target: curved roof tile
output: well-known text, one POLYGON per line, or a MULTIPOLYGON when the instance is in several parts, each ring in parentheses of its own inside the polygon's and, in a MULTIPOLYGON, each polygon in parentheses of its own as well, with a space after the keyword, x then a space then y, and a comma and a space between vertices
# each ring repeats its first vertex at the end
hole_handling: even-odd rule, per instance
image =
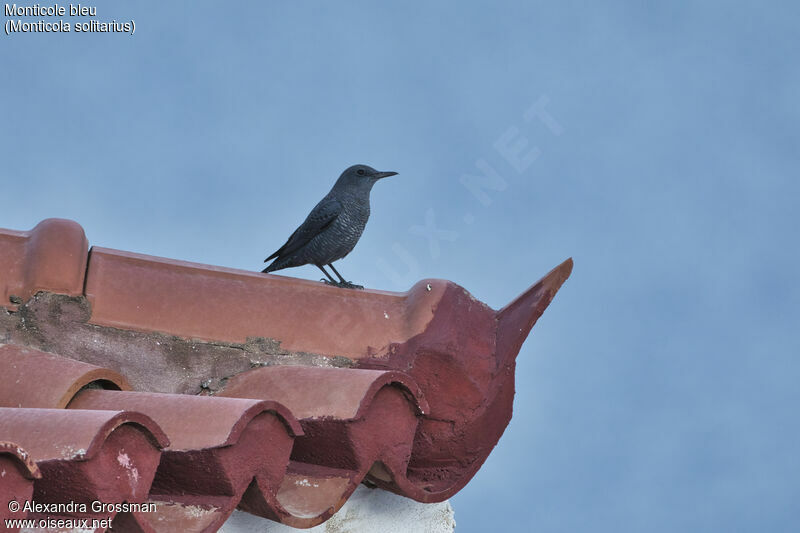
MULTIPOLYGON (((309 527, 328 519, 347 499, 359 483, 365 481, 426 503, 449 498, 468 482, 491 452, 512 416, 515 358, 527 335, 572 270, 572 260, 565 261, 504 308, 496 312, 452 282, 424 279, 406 293, 342 290, 315 282, 95 248, 89 254, 83 230, 74 222, 50 219, 28 232, 0 230, 0 288, 8 313, 0 317, 0 371, 0 406, 1 438, 27 447, 43 476, 33 486, 53 497, 93 487, 112 473, 114 454, 130 449, 142 457, 128 460, 149 465, 135 488, 110 485, 92 497, 111 499, 146 499, 157 507, 156 513, 121 513, 114 517, 114 528, 130 531, 216 531, 235 507, 297 527, 309 527), (165 393, 199 391, 206 396, 165 393), (39 347, 68 357, 37 351, 39 347), (19 406, 69 409, 24 409, 19 406), (53 293, 73 297, 61 301, 53 293)), ((0 449, 0 461, 20 461, 0 449)))
POLYGON ((64 408, 81 388, 88 386, 93 386, 121 390, 129 390, 130 386, 123 376, 114 371, 18 345, 0 344, 0 364, 3 370, 0 374, 0 407, 21 407, 64 408))

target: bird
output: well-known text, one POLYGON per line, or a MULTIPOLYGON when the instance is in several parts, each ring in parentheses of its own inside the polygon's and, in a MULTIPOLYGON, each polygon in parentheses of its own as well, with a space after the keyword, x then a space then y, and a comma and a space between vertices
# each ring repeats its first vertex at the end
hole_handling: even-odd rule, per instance
POLYGON ((370 193, 376 181, 398 174, 392 171, 378 171, 368 165, 358 164, 350 167, 343 171, 328 194, 314 207, 305 220, 292 234, 283 245, 263 262, 274 261, 261 271, 267 273, 287 268, 311 264, 317 266, 325 275, 327 279, 320 280, 328 284, 342 288, 363 289, 363 286, 347 281, 341 276, 332 263, 347 256, 353 249, 361 237, 370 214, 370 193), (340 280, 336 281, 325 269, 328 265, 340 280))

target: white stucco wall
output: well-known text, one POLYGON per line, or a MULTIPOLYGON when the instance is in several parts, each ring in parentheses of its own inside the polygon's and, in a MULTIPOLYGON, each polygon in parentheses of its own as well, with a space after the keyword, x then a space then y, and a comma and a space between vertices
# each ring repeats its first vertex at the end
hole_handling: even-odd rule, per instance
POLYGON ((361 485, 340 510, 326 522, 308 530, 299 530, 240 511, 235 511, 219 531, 223 533, 295 533, 301 531, 317 533, 452 533, 455 528, 454 510, 448 501, 432 504, 424 504, 378 489, 371 489, 361 485))

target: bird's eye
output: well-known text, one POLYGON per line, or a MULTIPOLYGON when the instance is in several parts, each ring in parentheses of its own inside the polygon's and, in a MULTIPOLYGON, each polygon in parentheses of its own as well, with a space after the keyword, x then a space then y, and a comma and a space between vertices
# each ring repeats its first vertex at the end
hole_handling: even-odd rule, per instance
POLYGON ((358 175, 364 175, 365 173, 365 171, 363 169, 359 169, 357 172, 358 175))

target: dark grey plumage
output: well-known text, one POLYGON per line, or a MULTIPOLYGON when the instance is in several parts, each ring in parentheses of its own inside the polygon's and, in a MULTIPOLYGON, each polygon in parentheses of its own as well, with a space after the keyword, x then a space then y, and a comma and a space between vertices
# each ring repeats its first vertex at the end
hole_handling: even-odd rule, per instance
POLYGON ((261 272, 272 272, 277 270, 309 264, 313 264, 320 268, 333 285, 351 288, 362 288, 345 280, 331 264, 344 257, 352 251, 362 234, 370 214, 369 198, 372 187, 379 179, 398 174, 394 172, 380 172, 366 165, 354 165, 345 170, 340 176, 329 193, 317 204, 305 220, 289 238, 283 246, 267 258, 264 262, 275 260, 261 272), (337 283, 325 269, 325 265, 329 265, 339 279, 337 283))

